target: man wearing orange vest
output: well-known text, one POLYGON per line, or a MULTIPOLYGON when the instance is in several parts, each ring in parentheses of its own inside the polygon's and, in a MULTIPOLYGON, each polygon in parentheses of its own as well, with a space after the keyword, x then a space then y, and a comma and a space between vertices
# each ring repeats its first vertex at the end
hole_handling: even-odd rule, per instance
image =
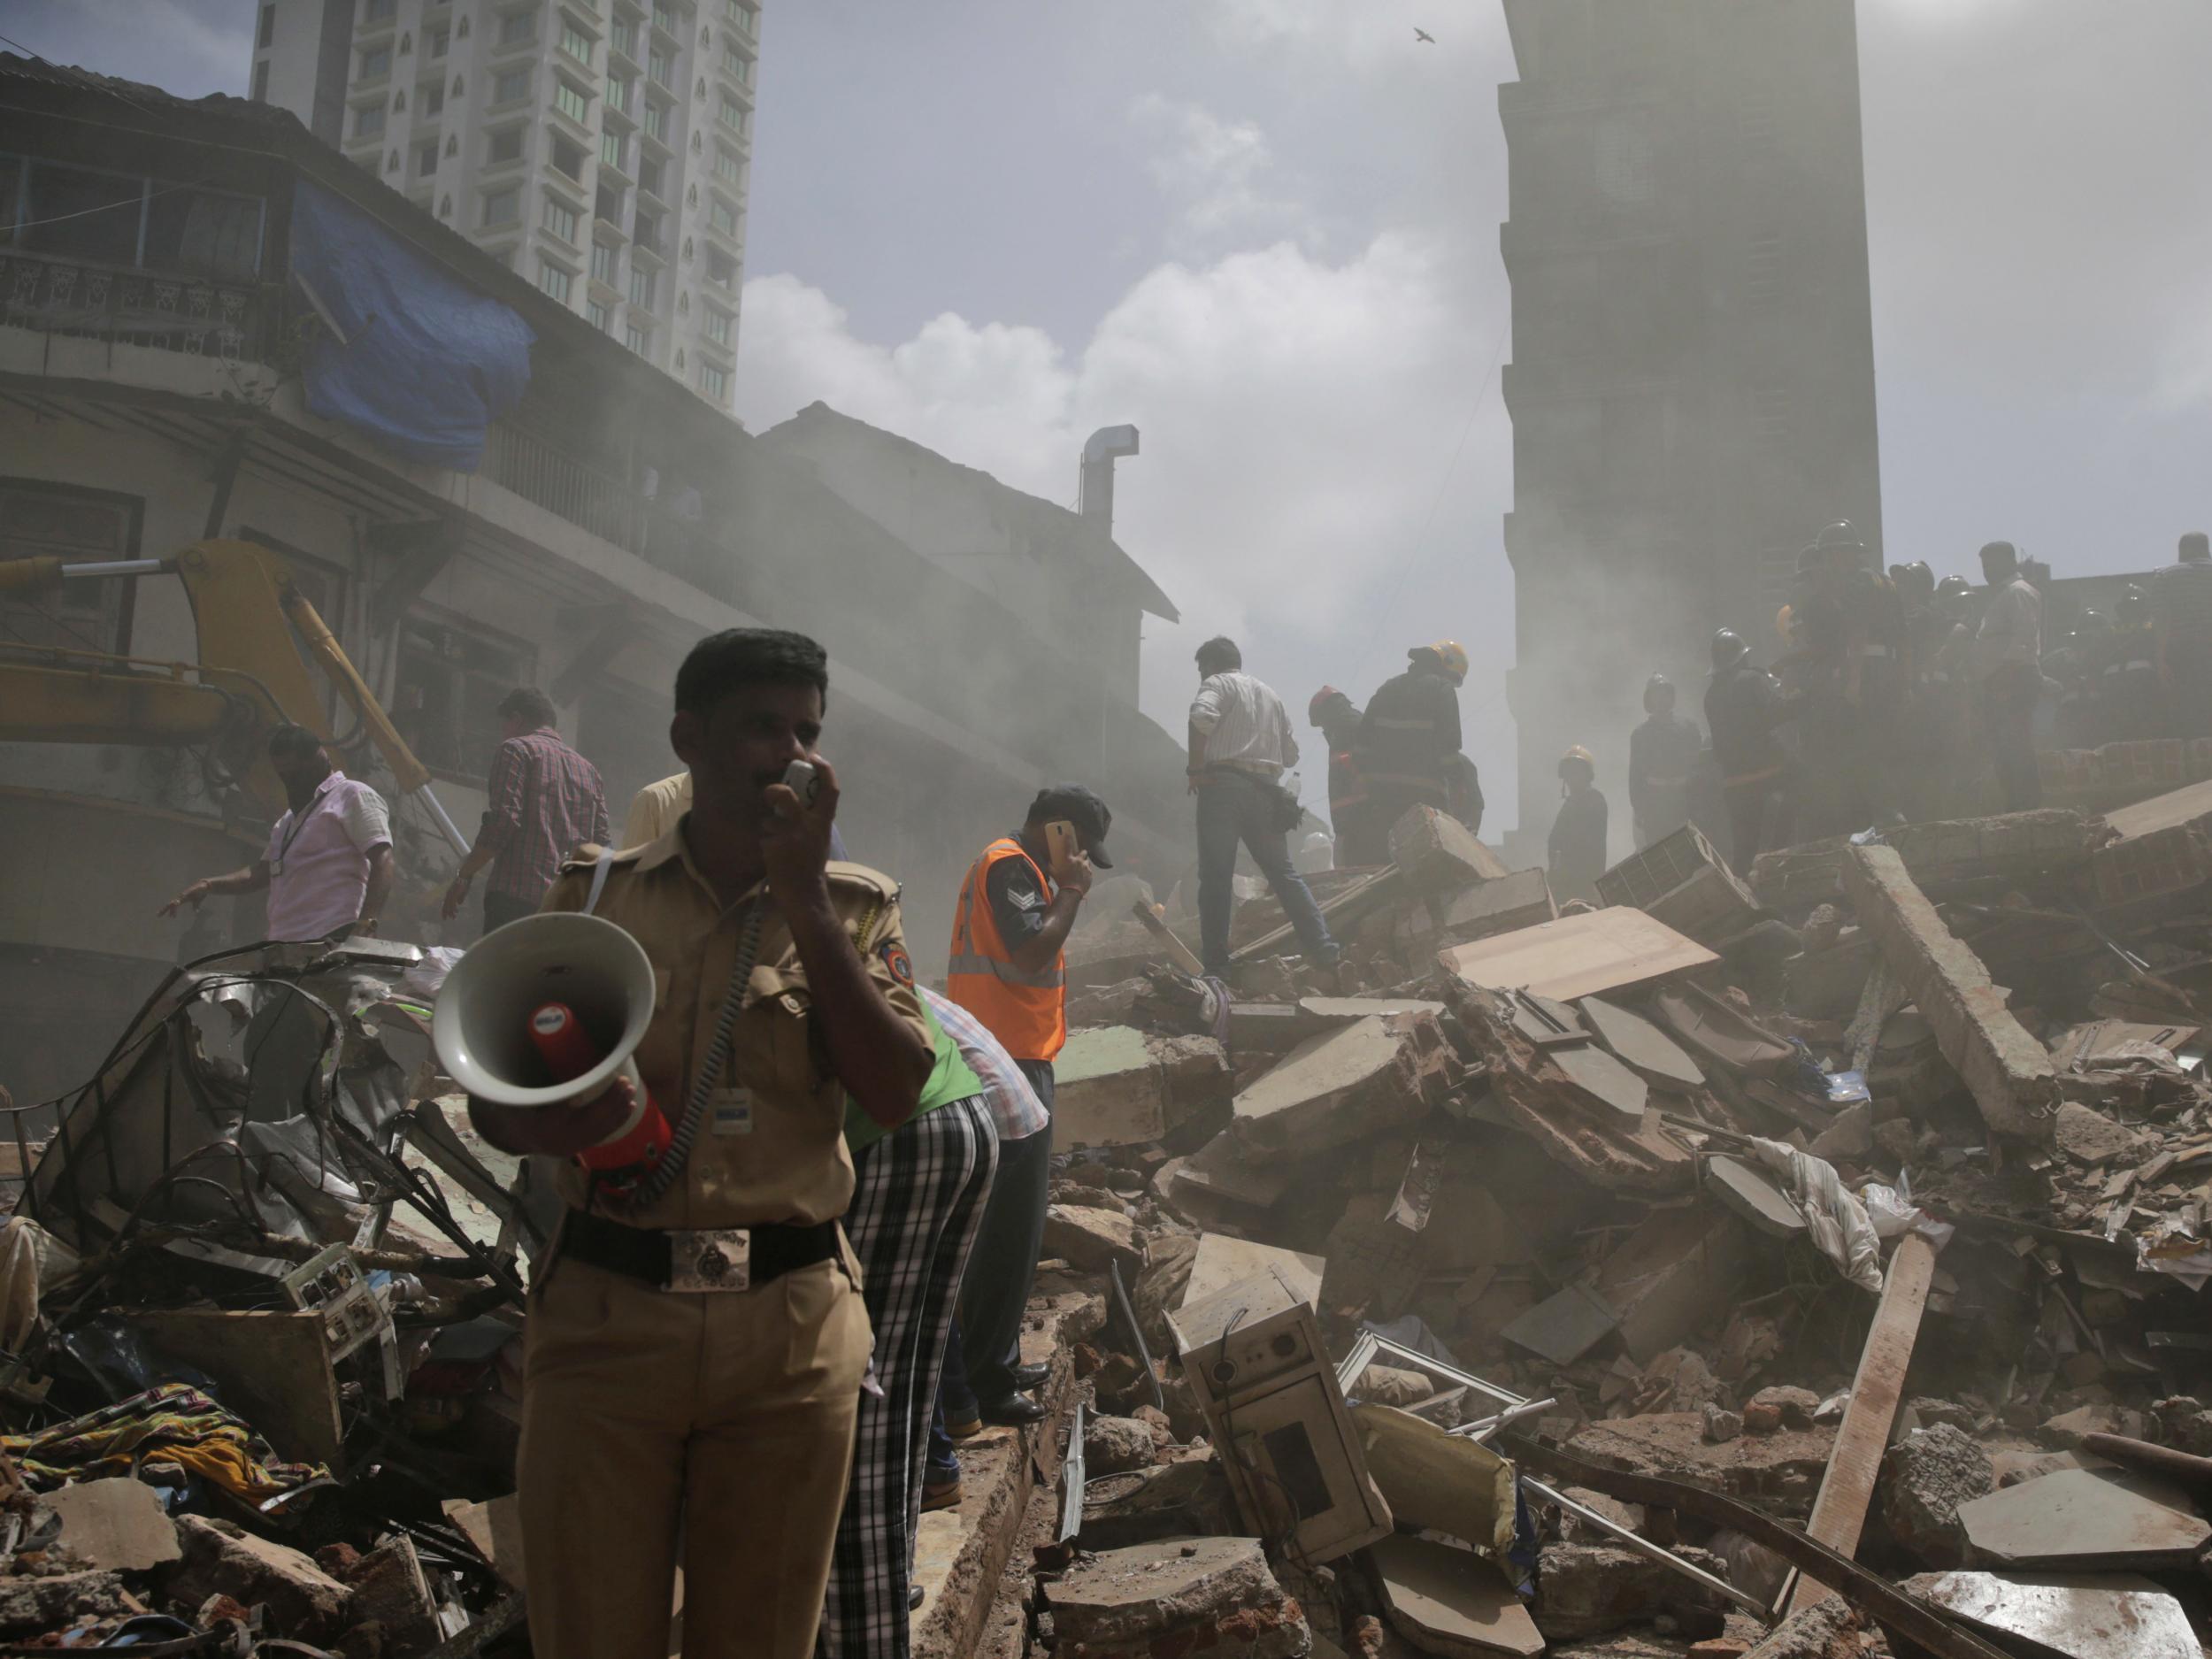
MULTIPOLYGON (((1104 844, 1111 814, 1100 796, 1079 784, 1049 786, 1035 796, 1019 833, 992 841, 971 868, 964 882, 956 913, 948 971, 948 995, 978 1018, 1013 1058, 1049 1113, 1053 1104, 1053 1061, 1065 1042, 1064 946, 1096 868, 1111 868, 1104 844)), ((1000 1164, 959 1295, 960 1339, 979 1420, 1005 1425, 1035 1421, 1045 1414, 1028 1390, 1041 1379, 1020 1370, 1019 1333, 1040 1252, 1048 1197, 1051 1133, 1048 1130, 1002 1146, 1000 1164)), ((969 1421, 964 1402, 947 1398, 948 1418, 969 1421)))

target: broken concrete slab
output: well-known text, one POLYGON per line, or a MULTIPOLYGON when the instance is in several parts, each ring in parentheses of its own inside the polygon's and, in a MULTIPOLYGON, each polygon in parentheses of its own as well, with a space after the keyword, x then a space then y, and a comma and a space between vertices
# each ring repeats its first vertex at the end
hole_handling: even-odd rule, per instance
POLYGON ((1801 1213, 1766 1174, 1729 1156, 1709 1157, 1705 1165, 1706 1191, 1757 1231, 1773 1238, 1787 1240, 1805 1234, 1807 1225, 1801 1213))
POLYGON ((1279 1002, 1231 1002, 1228 1017, 1228 1040, 1231 1055, 1240 1057, 1253 1055, 1277 1056, 1286 1053, 1312 1034, 1294 1004, 1279 1002))
POLYGON ((1200 1302, 1258 1273, 1273 1269, 1317 1310, 1326 1264, 1323 1257, 1208 1232, 1200 1236, 1187 1286, 1176 1306, 1200 1302))
POLYGON ((1639 910, 1617 907, 1571 914, 1557 920, 1441 950, 1437 960, 1445 972, 1471 986, 1499 990, 1524 989, 1563 1001, 1649 984, 1718 962, 1717 955, 1639 910))
POLYGON ((2089 1106, 2070 1101, 2059 1105, 2053 1123, 2053 1139, 2058 1149, 2075 1163, 2092 1169, 2111 1163, 2131 1167, 2146 1160, 2158 1146, 2152 1137, 2120 1123, 2089 1106))
POLYGON ((1922 1563, 1934 1567, 1955 1567, 1965 1560, 1966 1538, 1957 1516, 1960 1506, 1986 1496, 1995 1489, 1995 1473, 1989 1456, 1970 1435, 1946 1423, 1909 1433, 1891 1447, 1885 1460, 1879 1493, 1882 1516, 1893 1536, 1922 1563))
POLYGON ((1369 1017, 1421 1012, 1440 1017, 1444 1011, 1443 1002, 1409 997, 1361 996, 1311 996, 1302 998, 1294 1005, 1299 1018, 1310 1034, 1326 1033, 1369 1017))
POLYGON ((1766 1077, 1794 1064, 1795 1053, 1788 1042, 1755 1022, 1732 1004, 1693 984, 1660 990, 1652 1000, 1653 1011, 1679 1041, 1707 1063, 1745 1076, 1766 1077))
POLYGON ((1840 1598, 1815 1603, 1787 1617, 1745 1655, 1745 1659, 1859 1659, 1864 1650, 1856 1637, 1863 1625, 1863 1615, 1840 1598))
POLYGON ((1141 1471, 1127 1478, 1088 1477, 1079 1539, 1082 1548, 1093 1553, 1123 1548, 1169 1537, 1232 1534, 1236 1531, 1233 1501, 1219 1460, 1210 1455, 1141 1471))
POLYGON ((1743 933, 1759 919, 1759 901, 1694 826, 1687 825, 1611 867, 1597 879, 1598 899, 1607 905, 1636 907, 1703 944, 1717 945, 1743 933))
POLYGON ((266 1607, 275 1626, 299 1639, 320 1642, 334 1638, 344 1629, 350 1591, 303 1553, 247 1532, 231 1523, 184 1515, 174 1521, 183 1559, 167 1576, 164 1588, 173 1601, 196 1607, 211 1594, 227 1594, 249 1606, 266 1607))
POLYGON ((1638 1363, 1645 1363, 1709 1327, 1718 1327, 1732 1310, 1755 1254, 1750 1234, 1735 1217, 1701 1204, 1685 1209, 1655 1210, 1609 1255, 1590 1286, 1599 1299, 1616 1312, 1623 1344, 1638 1363))
POLYGON ((60 1487, 41 1497, 40 1502, 61 1517, 61 1546, 96 1568, 126 1571, 147 1571, 178 1561, 182 1556, 176 1529, 155 1489, 134 1478, 124 1477, 84 1481, 60 1487))
POLYGON ((1558 914, 1545 871, 1531 868, 1452 894, 1416 900, 1398 909, 1392 917, 1391 943, 1401 956, 1411 961, 1433 951, 1553 921, 1558 914))
POLYGON ((1148 1659, 1157 1653, 1230 1649, 1256 1659, 1303 1659, 1310 1648, 1310 1632, 1302 1610, 1273 1578, 1258 1539, 1204 1537, 1164 1540, 1106 1552, 1077 1563, 1042 1589, 1053 1619, 1056 1651, 1066 1659, 1148 1659))
POLYGON ((2201 1650, 2182 1603, 2152 1580, 2129 1574, 2081 1575, 2033 1575, 1948 1571, 1924 1574, 1906 1580, 1900 1587, 1955 1616, 1969 1626, 1997 1637, 2018 1639, 2067 1659, 2201 1659, 2201 1650))
POLYGON ((2200 780, 2153 797, 2106 812, 2103 821, 2117 845, 2173 828, 2196 828, 2212 831, 2212 780, 2200 780))
MULTIPOLYGON (((2085 866, 2106 830, 2102 820, 2069 809, 2047 808, 1978 818, 1934 821, 1886 829, 1884 843, 1897 853, 1915 883, 1928 892, 1977 879, 2017 880, 2061 875, 2085 866)), ((1795 914, 1847 892, 1849 860, 1857 849, 1839 837, 1764 853, 1754 864, 1750 882, 1760 902, 1770 910, 1795 914)))
POLYGON ((1453 892, 1483 882, 1502 879, 1511 873, 1502 860, 1461 822, 1432 806, 1416 806, 1391 826, 1388 838, 1393 862, 1399 872, 1402 891, 1411 898, 1453 892))
POLYGON ((1762 1506, 1788 1515, 1805 1515, 1824 1473, 1834 1442, 1834 1432, 1824 1426, 1806 1431, 1784 1430, 1716 1444, 1704 1441, 1701 1412, 1658 1413, 1583 1425, 1565 1444, 1572 1455, 1617 1469, 1676 1480, 1761 1502, 1762 1506))
POLYGON ((1254 1163, 1286 1162, 1331 1149, 1419 1120, 1454 1086, 1460 1068, 1435 1017, 1424 1014, 1371 1016, 1306 1042, 1235 1097, 1231 1130, 1238 1148, 1254 1163))
POLYGON ((1221 1043, 1203 1036, 1163 1037, 1125 1025, 1072 1031, 1055 1064, 1054 1135, 1061 1148, 1141 1145, 1164 1139, 1172 1129, 1211 1106, 1226 1102, 1233 1086, 1233 1074, 1221 1043))
POLYGON ((1450 1656, 1501 1654, 1535 1656, 1545 1652, 1545 1640, 1532 1618, 1494 1566, 1468 1550, 1397 1532, 1371 1547, 1370 1556, 1390 1624, 1424 1653, 1450 1656))
POLYGON ((443 1507, 447 1518, 460 1531, 509 1588, 523 1586, 523 1548, 518 1497, 509 1494, 481 1503, 449 1499, 443 1507))
POLYGON ((1144 1244, 1133 1221, 1125 1215, 1095 1207, 1054 1204, 1048 1208, 1044 1226, 1042 1246, 1045 1257, 1060 1257, 1083 1271, 1104 1273, 1110 1265, 1119 1264, 1125 1282, 1141 1270, 1145 1263, 1144 1244))
POLYGON ((1603 1048, 1560 1046, 1547 1050, 1548 1060, 1567 1079, 1585 1102, 1600 1110, 1609 1111, 1625 1120, 1632 1128, 1640 1125, 1649 1102, 1649 1088, 1643 1078, 1603 1048))
POLYGON ((1619 1314, 1588 1286, 1578 1282, 1569 1284, 1506 1324, 1499 1333, 1505 1340, 1561 1365, 1571 1364, 1618 1328, 1619 1314))
POLYGON ((2178 1491, 2150 1479, 2116 1470, 2067 1470, 2018 1483, 1963 1505, 1958 1511, 1974 1563, 1991 1566, 2024 1569, 2043 1567, 2064 1571, 2162 1570, 2185 1567, 2212 1538, 2212 1527, 2193 1511, 2178 1491))
POLYGON ((1578 1005, 1586 1024, 1608 1050, 1654 1087, 1679 1093, 1701 1090, 1707 1079, 1695 1061, 1673 1039, 1644 1017, 1602 997, 1584 997, 1578 1005))
POLYGON ((1291 1184, 1293 1171, 1287 1164, 1253 1163, 1232 1129, 1225 1129, 1187 1158, 1179 1161, 1170 1187, 1178 1202, 1197 1194, 1200 1202, 1218 1202, 1266 1210, 1280 1201, 1291 1184))
MULTIPOLYGON (((1721 1604, 1717 1593, 1675 1571, 1662 1560, 1617 1545, 1556 1543, 1546 1546, 1541 1554, 1534 1620, 1548 1641, 1554 1643, 1589 1637, 1627 1624, 1647 1622, 1669 1610, 1690 1606, 1717 1609, 1721 1604)), ((1679 1546, 1671 1553, 1716 1576, 1726 1571, 1721 1558, 1707 1550, 1679 1546)))
POLYGON ((1999 1133, 2047 1142, 2059 1102, 2058 1080, 2046 1049, 2012 1014, 1978 956, 1948 930, 1892 847, 1854 847, 1844 867, 1846 884, 1860 920, 1875 937, 1884 958, 1934 1031, 1941 1051, 1961 1075, 1990 1127, 1999 1133))

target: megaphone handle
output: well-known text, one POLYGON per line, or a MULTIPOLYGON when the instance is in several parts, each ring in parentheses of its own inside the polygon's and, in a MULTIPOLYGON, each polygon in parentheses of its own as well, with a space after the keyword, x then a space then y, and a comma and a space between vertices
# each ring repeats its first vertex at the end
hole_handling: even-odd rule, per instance
POLYGON ((747 918, 730 979, 705 1058, 695 1079, 680 1119, 675 1125, 667 1149, 632 1192, 628 1201, 631 1207, 642 1210, 664 1196, 682 1173, 706 1117, 708 1103, 726 1067, 737 1018, 744 1008, 745 997, 760 950, 767 901, 764 897, 755 900, 747 918))

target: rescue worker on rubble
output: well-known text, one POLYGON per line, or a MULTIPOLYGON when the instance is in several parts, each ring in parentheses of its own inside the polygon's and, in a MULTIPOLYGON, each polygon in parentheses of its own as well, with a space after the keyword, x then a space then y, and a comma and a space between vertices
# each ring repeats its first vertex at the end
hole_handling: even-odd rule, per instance
POLYGON ((2108 645, 2109 626, 2104 614, 2094 608, 2085 610, 2055 650, 2047 651, 2041 668, 2046 681, 2056 687, 2053 733, 2055 745, 2062 749, 2093 747, 2104 714, 2100 699, 2103 683, 2099 665, 2108 645))
POLYGON ((1309 724, 1322 733, 1328 750, 1328 798, 1336 867, 1388 862, 1386 839, 1381 846, 1379 858, 1366 856, 1376 852, 1370 796, 1355 752, 1363 713, 1344 691, 1325 685, 1309 701, 1309 724))
POLYGON ((2154 577, 2151 595, 2154 624, 2157 670, 2166 701, 2166 734, 2191 740, 2212 734, 2212 542, 2204 532, 2193 532, 2180 537, 2178 564, 2161 569, 2154 577))
POLYGON ((1569 749, 1557 765, 1563 799, 1548 840, 1549 883, 1557 902, 1594 901, 1597 879, 1607 868, 1608 804, 1595 786, 1594 760, 1589 750, 1578 744, 1569 749))
POLYGON ((2140 586, 2130 583, 2113 606, 2112 622, 2098 657, 2100 726, 2093 741, 2097 744, 2148 740, 2159 735, 2162 704, 2156 665, 2156 637, 2146 594, 2140 586))
MULTIPOLYGON (((1112 816, 1104 800, 1083 785, 1049 785, 1034 797, 1018 830, 991 841, 970 867, 960 890, 949 952, 947 995, 974 1016, 1010 1056, 1048 1117, 1054 1106, 1054 1062, 1067 1041, 1064 946, 1099 869, 1113 868, 1105 843, 1112 816)), ((1001 1146, 1001 1162, 959 1295, 961 1371, 965 1394, 949 1386, 945 1408, 956 1438, 965 1438, 968 1424, 1024 1425, 1047 1415, 1031 1392, 1042 1375, 1024 1371, 1018 1352, 1022 1322, 1039 1260, 1048 1206, 1051 1136, 1048 1130, 1001 1146)))
POLYGON ((518 1478, 532 1644, 540 1659, 659 1659, 666 1651, 680 1547, 685 1588, 685 1652, 694 1659, 811 1655, 854 1444, 856 1402, 872 1348, 869 1322, 841 1226, 855 1176, 842 1132, 848 1095, 875 1124, 895 1127, 910 1117, 933 1065, 932 1044, 905 952, 896 884, 868 868, 828 860, 839 780, 818 751, 828 674, 823 648, 795 633, 749 628, 711 634, 695 646, 677 672, 671 742, 692 772, 694 806, 650 844, 569 863, 545 897, 547 911, 589 910, 621 926, 645 949, 661 988, 635 1062, 654 1100, 703 1131, 626 1194, 571 1161, 619 1130, 633 1109, 627 1080, 580 1106, 513 1110, 471 1101, 476 1129, 502 1149, 561 1159, 562 1229, 531 1291, 518 1478), (810 802, 781 780, 795 760, 818 769, 810 802))
POLYGON ((1976 615, 1972 585, 1963 577, 1953 575, 1940 580, 1929 609, 1925 629, 1915 645, 1919 680, 1913 719, 1923 758, 1922 793, 1915 817, 1924 821, 1948 818, 1970 810, 1970 760, 1978 719, 1974 705, 1973 619, 1976 615))
POLYGON ((1797 641, 1808 658, 1801 801, 1813 821, 1801 827, 1811 835, 1834 834, 1896 819, 1893 774, 1902 711, 1904 633, 1902 610, 1889 579, 1866 565, 1867 549, 1847 521, 1830 525, 1800 557, 1801 602, 1793 609, 1797 641))
MULTIPOLYGON (((276 726, 267 740, 266 756, 287 795, 288 807, 273 826, 262 857, 237 871, 194 881, 157 911, 165 918, 217 895, 266 894, 265 936, 271 941, 317 941, 339 934, 375 934, 396 875, 388 805, 375 789, 334 769, 320 739, 303 726, 276 726)), ((329 1017, 286 983, 264 986, 242 1042, 249 1084, 248 1115, 253 1120, 280 1120, 299 1113, 329 1033, 329 1017)))
POLYGON ((1979 550, 1989 595, 1975 634, 1977 701, 2006 811, 2025 810, 2041 804, 2041 790, 2034 748, 2033 720, 2043 693, 2041 595, 2022 574, 2016 549, 2009 541, 1992 541, 1979 550))
POLYGON ((1721 628, 1711 641, 1712 673, 1705 695, 1704 709, 1722 778, 1732 867, 1746 876, 1760 850, 1786 843, 1789 758, 1775 733, 1779 726, 1797 717, 1802 704, 1786 697, 1771 673, 1750 662, 1750 646, 1734 629, 1721 628))
POLYGON ((1689 822, 1689 787, 1704 741, 1696 722, 1677 712, 1677 689, 1667 675, 1655 672, 1647 681, 1642 696, 1647 718, 1632 732, 1629 748, 1628 784, 1636 846, 1641 850, 1689 822))
MULTIPOLYGON (((1367 705, 1355 753, 1369 789, 1376 832, 1382 839, 1379 857, 1358 862, 1388 862, 1388 832, 1413 806, 1430 805, 1448 811, 1471 805, 1466 797, 1471 768, 1455 764, 1463 745, 1458 690, 1468 672, 1468 656, 1457 642, 1447 640, 1409 649, 1408 669, 1380 685, 1367 705)), ((1478 824, 1480 810, 1479 784, 1471 803, 1478 824)))

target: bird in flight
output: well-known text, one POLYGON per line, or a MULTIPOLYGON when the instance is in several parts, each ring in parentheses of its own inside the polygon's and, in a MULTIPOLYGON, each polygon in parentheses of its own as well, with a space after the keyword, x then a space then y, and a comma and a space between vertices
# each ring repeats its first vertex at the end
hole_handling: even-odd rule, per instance
POLYGON ((1432 44, 1436 43, 1435 38, 1424 30, 1417 27, 1415 32, 1417 42, 1432 44))

